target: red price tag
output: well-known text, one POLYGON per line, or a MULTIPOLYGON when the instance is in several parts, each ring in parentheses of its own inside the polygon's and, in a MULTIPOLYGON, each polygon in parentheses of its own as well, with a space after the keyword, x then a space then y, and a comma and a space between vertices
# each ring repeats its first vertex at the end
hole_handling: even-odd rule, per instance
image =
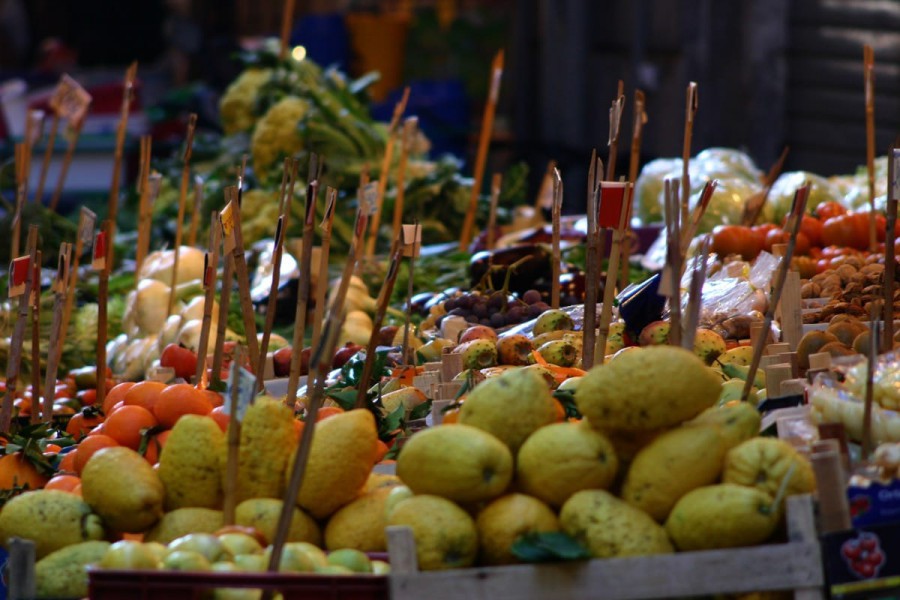
POLYGON ((92 268, 97 271, 105 270, 106 266, 107 248, 107 237, 105 231, 98 231, 94 241, 92 256, 93 256, 92 264, 92 268))
POLYGON ((624 198, 625 198, 626 183, 620 182, 607 182, 601 182, 601 189, 598 219, 598 226, 602 228, 618 228, 621 222, 622 212, 625 208, 624 198))
POLYGON ((31 261, 30 256, 25 256, 14 259, 10 264, 9 272, 10 276, 8 294, 9 298, 13 298, 24 294, 27 280, 31 266, 31 261))

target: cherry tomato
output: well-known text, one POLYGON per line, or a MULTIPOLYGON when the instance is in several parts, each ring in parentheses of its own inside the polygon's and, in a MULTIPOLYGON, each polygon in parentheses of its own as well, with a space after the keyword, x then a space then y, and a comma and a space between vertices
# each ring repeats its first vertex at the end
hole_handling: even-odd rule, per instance
POLYGON ((758 237, 750 228, 736 225, 724 225, 713 228, 712 251, 723 257, 730 254, 740 254, 744 260, 751 260, 757 256, 761 250, 758 237))
POLYGON ((164 349, 160 356, 160 365, 164 367, 170 367, 174 369, 176 376, 188 380, 196 374, 197 358, 196 354, 192 351, 176 344, 169 344, 164 349))
POLYGON ((846 208, 837 202, 831 201, 819 204, 814 210, 814 215, 823 221, 833 217, 842 215, 847 213, 846 208))
MULTIPOLYGON (((800 227, 800 231, 806 236, 809 241, 811 246, 822 246, 822 233, 823 225, 821 220, 809 215, 803 215, 800 227)), ((785 219, 783 226, 787 224, 787 216, 785 219)))
MULTIPOLYGON (((788 244, 790 237, 789 233, 780 229, 773 229, 767 234, 765 242, 765 250, 772 253, 772 247, 776 244, 788 244)), ((803 256, 808 254, 810 249, 810 242, 802 231, 798 233, 794 250, 794 256, 803 256)))
POLYGON ((831 217, 823 223, 823 242, 827 245, 843 246, 861 250, 868 248, 868 227, 867 220, 858 218, 863 213, 856 213, 831 217))

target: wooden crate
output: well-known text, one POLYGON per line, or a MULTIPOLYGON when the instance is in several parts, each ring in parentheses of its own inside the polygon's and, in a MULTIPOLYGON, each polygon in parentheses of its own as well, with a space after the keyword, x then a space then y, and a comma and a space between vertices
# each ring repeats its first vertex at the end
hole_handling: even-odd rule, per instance
POLYGON ((788 498, 787 519, 789 539, 787 543, 735 549, 679 553, 668 555, 583 561, 566 563, 506 566, 423 572, 418 571, 411 528, 403 527, 388 527, 388 542, 392 567, 390 582, 392 600, 458 600, 555 600, 562 597, 571 600, 628 600, 681 597, 774 590, 793 590, 795 598, 805 600, 823 599, 824 578, 810 495, 788 498))

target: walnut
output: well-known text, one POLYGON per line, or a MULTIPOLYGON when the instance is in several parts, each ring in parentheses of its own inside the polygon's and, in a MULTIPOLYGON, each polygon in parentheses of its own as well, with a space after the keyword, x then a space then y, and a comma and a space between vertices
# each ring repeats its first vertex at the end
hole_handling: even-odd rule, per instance
POLYGON ((852 297, 861 293, 864 287, 862 283, 856 282, 851 282, 847 284, 844 290, 844 296, 852 297))
POLYGON ((816 283, 808 282, 801 286, 801 298, 815 298, 820 297, 822 287, 816 283))
POLYGON ((880 274, 884 272, 884 265, 875 263, 873 264, 868 264, 862 267, 859 271, 867 275, 874 274, 880 274))
POLYGON ((850 281, 850 279, 853 275, 857 273, 857 268, 854 266, 846 263, 841 265, 836 269, 836 273, 839 277, 842 283, 845 284, 850 281))

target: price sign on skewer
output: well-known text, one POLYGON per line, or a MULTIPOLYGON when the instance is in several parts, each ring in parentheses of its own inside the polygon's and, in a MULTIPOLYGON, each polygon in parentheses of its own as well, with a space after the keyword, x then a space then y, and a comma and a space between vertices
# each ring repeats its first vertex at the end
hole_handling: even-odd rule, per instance
POLYGON ((226 383, 226 388, 222 395, 225 399, 223 406, 225 414, 232 416, 232 409, 230 400, 234 386, 237 386, 237 400, 236 413, 234 417, 237 421, 242 422, 248 408, 253 402, 256 395, 257 377, 251 372, 245 368, 239 365, 237 360, 233 360, 230 366, 228 379, 226 383))
POLYGON ((101 230, 97 232, 93 245, 92 256, 92 269, 96 271, 105 271, 107 265, 106 261, 107 257, 107 247, 108 241, 106 237, 106 232, 101 230))
POLYGON ((10 264, 9 273, 8 298, 14 298, 23 295, 26 290, 26 284, 31 264, 31 256, 23 256, 13 259, 10 264))
POLYGON ((233 204, 230 200, 219 214, 219 219, 222 230, 224 254, 229 254, 233 252, 236 246, 234 226, 234 208, 233 204))
POLYGON ((65 73, 61 78, 54 92, 49 101, 49 105, 59 117, 67 120, 72 123, 78 123, 84 118, 92 100, 91 96, 78 82, 65 73))
POLYGON ((403 224, 402 229, 403 251, 403 257, 412 258, 417 258, 419 254, 422 241, 421 228, 418 224, 403 224))

